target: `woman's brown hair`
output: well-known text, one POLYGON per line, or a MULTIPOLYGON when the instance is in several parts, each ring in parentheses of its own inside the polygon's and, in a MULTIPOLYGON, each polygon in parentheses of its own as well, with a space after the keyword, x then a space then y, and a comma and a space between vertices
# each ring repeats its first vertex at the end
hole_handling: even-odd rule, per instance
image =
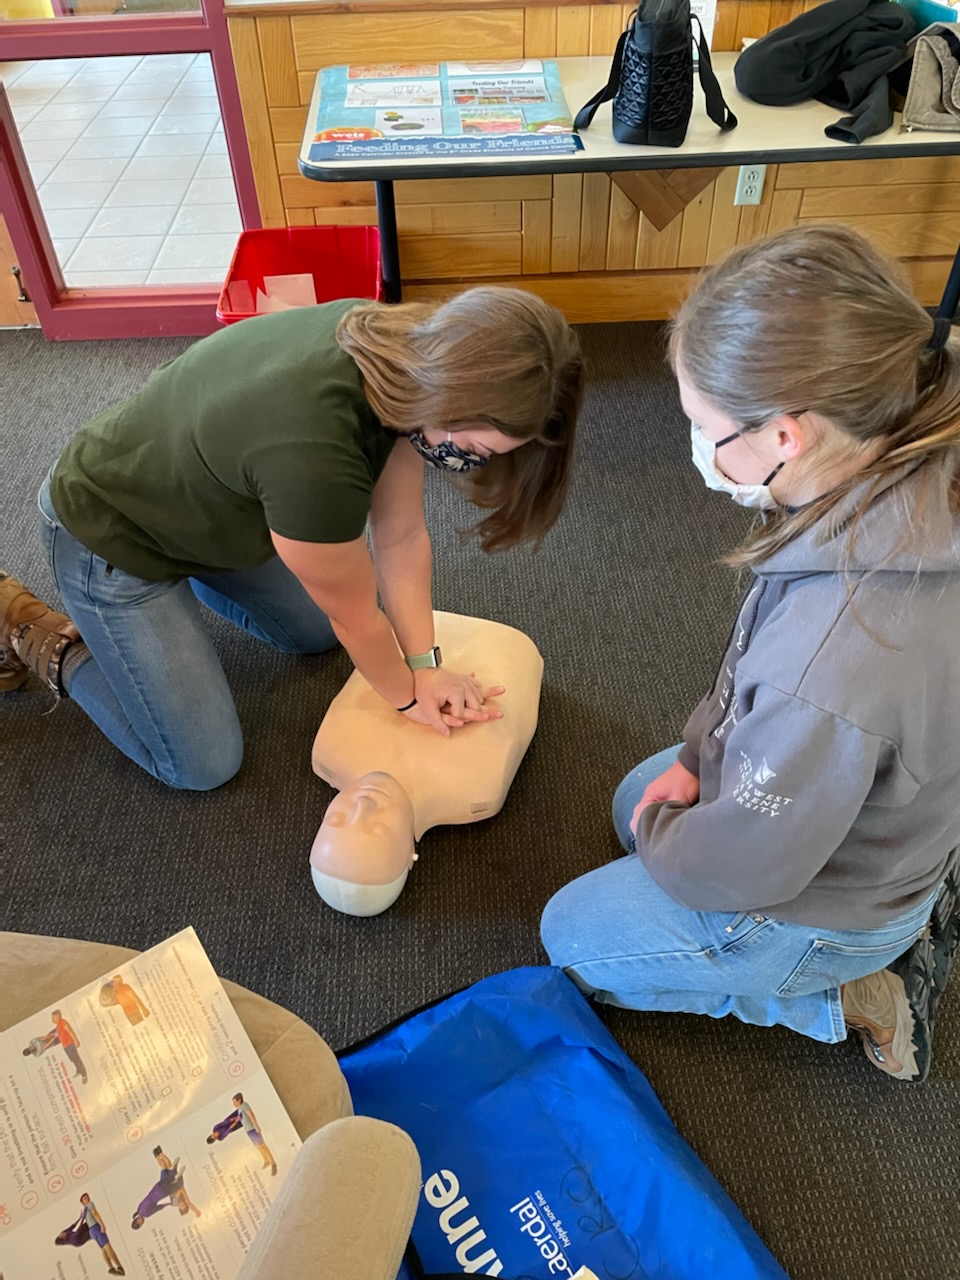
POLYGON ((485 286, 472 288, 444 303, 369 304, 352 309, 338 324, 337 343, 355 360, 363 376, 367 400, 383 424, 403 432, 437 428, 449 431, 483 424, 526 442, 524 447, 491 456, 488 465, 471 472, 462 479, 469 500, 489 513, 476 526, 484 551, 504 549, 530 539, 538 544, 560 516, 568 490, 576 421, 583 390, 583 360, 578 338, 559 311, 536 296, 519 289, 485 286))
POLYGON ((824 539, 834 535, 849 492, 869 478, 874 481, 858 504, 861 514, 896 471, 927 464, 927 498, 938 486, 956 511, 960 505, 960 352, 952 342, 932 350, 933 319, 913 297, 894 264, 857 233, 843 226, 795 227, 736 250, 703 276, 670 325, 670 359, 703 397, 750 433, 781 415, 818 414, 849 438, 851 449, 872 447, 873 460, 829 491, 796 511, 782 511, 756 530, 727 561, 736 566, 752 566, 769 557, 825 517, 824 539))

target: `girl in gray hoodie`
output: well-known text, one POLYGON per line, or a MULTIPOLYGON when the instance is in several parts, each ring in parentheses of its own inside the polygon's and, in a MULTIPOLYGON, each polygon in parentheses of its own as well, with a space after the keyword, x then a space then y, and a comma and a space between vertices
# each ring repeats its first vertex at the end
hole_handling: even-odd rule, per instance
POLYGON ((672 323, 670 353, 691 430, 693 459, 708 486, 763 514, 753 533, 727 562, 753 572, 713 687, 689 717, 681 744, 644 761, 623 780, 614 799, 614 824, 627 856, 577 879, 554 896, 543 913, 542 934, 549 955, 590 995, 621 1007, 735 1016, 758 1025, 782 1024, 821 1041, 839 1042, 856 1029, 873 1064, 900 1079, 924 1079, 929 1069, 933 1014, 959 934, 954 866, 960 835, 960 355, 946 320, 931 320, 887 261, 858 235, 842 227, 794 228, 738 250, 705 276, 672 323))

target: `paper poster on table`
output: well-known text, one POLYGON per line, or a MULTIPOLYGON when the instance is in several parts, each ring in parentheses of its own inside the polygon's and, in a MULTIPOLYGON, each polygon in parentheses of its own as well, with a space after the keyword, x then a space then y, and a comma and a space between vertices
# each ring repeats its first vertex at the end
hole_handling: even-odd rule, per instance
POLYGON ((311 162, 326 160, 460 156, 476 154, 554 155, 574 152, 582 147, 564 98, 556 61, 536 59, 334 66, 321 71, 319 107, 307 158, 311 162))
POLYGON ((85 1280, 90 1276, 123 1274, 136 1280, 234 1280, 301 1143, 193 929, 188 929, 0 1034, 0 1274, 4 1280, 85 1280))

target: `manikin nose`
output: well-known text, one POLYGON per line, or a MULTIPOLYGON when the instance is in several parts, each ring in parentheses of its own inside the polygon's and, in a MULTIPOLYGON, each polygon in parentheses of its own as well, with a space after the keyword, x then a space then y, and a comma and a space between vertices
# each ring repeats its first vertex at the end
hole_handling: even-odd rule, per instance
POLYGON ((360 795, 356 797, 353 806, 351 816, 353 821, 361 821, 372 817, 376 811, 377 806, 372 797, 365 795, 360 795))

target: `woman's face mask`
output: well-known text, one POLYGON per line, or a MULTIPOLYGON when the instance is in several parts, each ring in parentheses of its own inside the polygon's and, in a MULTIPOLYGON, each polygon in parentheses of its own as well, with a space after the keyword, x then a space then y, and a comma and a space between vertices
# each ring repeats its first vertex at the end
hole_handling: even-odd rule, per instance
POLYGON ((770 492, 769 485, 784 464, 780 462, 761 484, 739 484, 723 474, 716 463, 716 451, 741 436, 742 432, 735 432, 719 441, 714 442, 707 439, 698 425, 691 421, 692 460, 709 488, 728 494, 734 501, 746 508, 761 510, 775 509, 780 505, 770 492))
POLYGON ((484 466, 489 462, 489 458, 467 450, 463 449, 452 441, 452 434, 448 433, 447 440, 431 446, 422 432, 413 432, 408 435, 409 441, 425 461, 436 467, 450 470, 460 474, 484 466))

